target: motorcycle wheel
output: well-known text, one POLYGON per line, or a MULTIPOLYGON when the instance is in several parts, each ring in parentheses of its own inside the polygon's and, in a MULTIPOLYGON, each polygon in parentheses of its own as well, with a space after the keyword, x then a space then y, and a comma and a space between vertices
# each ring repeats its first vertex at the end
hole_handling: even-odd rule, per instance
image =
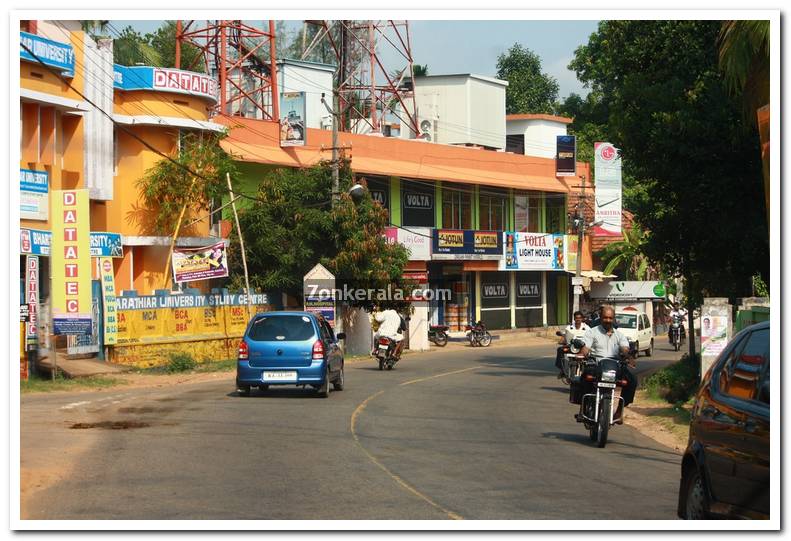
POLYGON ((676 342, 675 341, 674 346, 675 351, 679 351, 680 347, 680 342, 676 342))
POLYGON ((596 442, 598 447, 601 448, 605 447, 607 440, 610 425, 609 423, 611 415, 611 399, 609 397, 601 399, 600 408, 597 426, 598 429, 596 442))
POLYGON ((439 332, 435 335, 434 342, 438 347, 443 347, 447 345, 448 341, 448 335, 443 332, 439 332))
POLYGON ((488 331, 483 334, 483 335, 480 340, 480 342, 481 346, 486 347, 490 345, 492 339, 491 335, 488 331))
POLYGON ((379 359, 378 363, 379 369, 380 371, 384 369, 384 366, 385 362, 383 359, 379 359))
POLYGON ((395 362, 391 360, 386 362, 386 369, 388 370, 392 370, 394 366, 395 362))

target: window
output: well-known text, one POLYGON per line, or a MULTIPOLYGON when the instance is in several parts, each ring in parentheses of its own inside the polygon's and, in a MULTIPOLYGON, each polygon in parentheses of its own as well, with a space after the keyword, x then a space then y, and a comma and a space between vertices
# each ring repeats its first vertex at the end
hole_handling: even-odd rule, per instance
POLYGON ((518 154, 525 154, 525 137, 523 133, 518 135, 506 135, 506 152, 512 152, 518 154))
POLYGON ((323 340, 331 343, 335 341, 334 338, 334 334, 326 320, 323 319, 319 320, 319 324, 321 332, 321 336, 323 340))
POLYGON ((615 314, 615 321, 614 323, 617 328, 621 328, 634 329, 637 327, 637 316, 632 314, 615 314))
POLYGON ((254 341, 264 342, 267 341, 304 341, 314 337, 314 330, 309 318, 306 316, 265 316, 258 319, 252 326, 249 333, 249 338, 254 341))
POLYGON ((434 227, 435 223, 435 210, 434 205, 435 187, 434 183, 427 181, 418 181, 402 180, 402 226, 413 226, 434 227))
POLYGON ((566 222, 567 213, 566 204, 566 196, 563 194, 547 193, 545 197, 546 205, 546 232, 551 233, 565 233, 567 225, 566 222))
POLYGON ((507 198, 505 193, 491 188, 481 188, 479 195, 479 209, 480 213, 479 222, 479 230, 496 230, 501 231, 506 229, 505 224, 505 216, 507 205, 507 198))
POLYGON ((446 228, 465 229, 471 229, 471 188, 460 185, 447 183, 443 183, 442 188, 442 227, 446 228))
POLYGON ((722 366, 719 377, 719 388, 721 392, 734 397, 749 400, 758 398, 758 383, 765 365, 768 369, 769 357, 769 329, 761 329, 751 333, 742 340, 736 347, 731 350, 722 366))

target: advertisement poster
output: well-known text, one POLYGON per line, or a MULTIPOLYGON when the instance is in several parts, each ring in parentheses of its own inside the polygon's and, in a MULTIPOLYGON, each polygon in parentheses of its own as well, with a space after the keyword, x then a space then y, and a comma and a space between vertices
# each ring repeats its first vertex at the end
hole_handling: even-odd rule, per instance
POLYGON ((576 144, 576 136, 572 135, 558 135, 556 139, 556 176, 576 176, 576 155, 577 151, 576 144))
POLYGON ((390 244, 399 243, 409 250, 410 255, 409 260, 431 260, 431 228, 415 227, 406 228, 396 227, 387 227, 385 230, 385 237, 390 244))
POLYGON ((499 262, 499 270, 565 270, 565 235, 559 234, 504 232, 505 258, 499 262))
POLYGON ((179 283, 224 277, 228 277, 227 254, 223 241, 213 245, 199 248, 179 248, 174 250, 172 261, 174 281, 179 283))
POLYGON ((120 234, 105 232, 91 232, 90 237, 90 252, 92 257, 123 257, 123 248, 120 234))
POLYGON ((305 92, 280 92, 280 147, 299 146, 304 146, 306 143, 306 129, 305 125, 306 113, 306 96, 305 92))
POLYGON ((117 306, 115 294, 114 275, 112 259, 103 256, 99 261, 100 272, 104 313, 104 346, 115 345, 117 342, 117 306))
POLYGON ((54 334, 92 334, 92 317, 90 234, 89 196, 87 190, 53 191, 51 220, 52 222, 51 257, 52 293, 52 318, 54 334))
POLYGON ((20 218, 25 219, 46 221, 48 217, 49 181, 49 174, 45 171, 40 171, 20 169, 20 218))
POLYGON ((621 236, 622 208, 622 165, 618 150, 610 143, 598 142, 594 144, 595 152, 595 221, 603 223, 593 227, 593 234, 603 236, 621 236))
POLYGON ((728 335, 730 321, 728 315, 728 309, 727 304, 723 307, 715 305, 708 305, 704 303, 702 311, 700 327, 701 331, 701 354, 704 359, 704 364, 713 362, 727 345, 730 337, 728 335))
POLYGON ((25 289, 25 301, 28 307, 28 317, 26 325, 26 343, 36 343, 38 331, 37 325, 39 308, 39 260, 38 256, 27 255, 26 260, 25 289))
POLYGON ((432 259, 438 260, 447 259, 474 260, 502 260, 502 237, 499 232, 490 231, 457 230, 447 229, 433 229, 432 234, 432 259))

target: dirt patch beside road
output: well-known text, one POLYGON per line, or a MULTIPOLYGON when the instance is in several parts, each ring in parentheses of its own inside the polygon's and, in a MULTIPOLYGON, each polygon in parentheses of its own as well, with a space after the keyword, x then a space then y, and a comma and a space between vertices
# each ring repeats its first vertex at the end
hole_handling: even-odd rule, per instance
POLYGON ((685 406, 679 410, 669 403, 649 398, 646 392, 641 390, 637 392, 634 403, 627 409, 624 419, 624 423, 631 426, 656 441, 674 450, 682 455, 686 447, 689 428, 689 406, 685 406))

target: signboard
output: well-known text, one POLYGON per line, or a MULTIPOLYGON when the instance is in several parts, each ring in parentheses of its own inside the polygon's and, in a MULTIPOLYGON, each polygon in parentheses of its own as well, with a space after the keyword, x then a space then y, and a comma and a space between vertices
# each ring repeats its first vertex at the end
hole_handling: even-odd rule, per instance
POLYGON ((280 113, 282 117, 280 120, 280 147, 299 146, 304 146, 306 143, 306 128, 305 124, 306 116, 306 96, 305 92, 280 92, 280 113))
POLYGON ((23 169, 20 169, 20 217, 24 219, 47 221, 48 217, 49 181, 49 176, 48 172, 23 169))
POLYGON ((228 277, 227 255, 225 246, 222 241, 213 245, 199 248, 179 248, 173 251, 172 262, 174 281, 179 283, 223 277, 228 277))
POLYGON ((579 238, 577 235, 566 235, 566 264, 565 271, 576 273, 577 267, 578 246, 579 238))
POLYGON ((89 197, 88 190, 53 191, 52 211, 51 215, 52 231, 51 275, 53 288, 52 295, 52 317, 54 334, 91 334, 91 301, 90 232, 89 197))
POLYGON ((410 254, 409 260, 415 261, 431 259, 431 228, 415 227, 404 228, 402 227, 387 227, 385 230, 385 237, 390 244, 399 243, 408 249, 410 254))
POLYGON ((123 257, 123 250, 121 236, 120 234, 104 232, 90 232, 90 253, 92 257, 123 257))
POLYGON ((120 90, 150 90, 186 94, 218 101, 219 95, 219 87, 216 79, 208 75, 171 68, 167 68, 144 66, 134 66, 128 67, 115 64, 114 69, 114 87, 120 90))
POLYGON ((387 207, 387 195, 385 190, 375 189, 370 189, 369 192, 373 201, 383 206, 387 207))
POLYGON ((115 294, 114 275, 112 258, 102 257, 99 261, 101 286, 102 290, 104 330, 104 345, 108 346, 117 344, 117 306, 115 294))
POLYGON ((408 209, 429 210, 433 209, 433 194, 405 191, 404 191, 403 198, 403 208, 408 209))
POLYGON ((73 77, 75 60, 73 47, 69 44, 62 43, 47 39, 37 35, 24 32, 20 32, 20 59, 38 64, 38 60, 33 56, 34 55, 46 65, 61 70, 63 75, 67 77, 73 77), (33 55, 24 49, 22 45, 31 50, 33 55))
POLYGON ((502 237, 500 232, 490 231, 459 230, 447 229, 433 229, 432 234, 432 259, 439 260, 445 259, 462 260, 499 260, 503 258, 502 245, 502 237))
MULTIPOLYGON (((27 304, 21 304, 20 307, 20 321, 21 323, 25 323, 29 322, 29 305, 27 304)), ((25 341, 23 336, 23 343, 25 341)))
POLYGON ((572 135, 558 135, 556 139, 556 176, 576 176, 576 136, 572 135))
POLYGON ((727 345, 730 339, 731 307, 726 300, 705 299, 701 312, 700 332, 701 336, 701 374, 704 375, 727 345))
POLYGON ((481 289, 482 297, 488 299, 500 298, 504 298, 508 297, 508 285, 505 283, 489 283, 481 285, 481 289))
POLYGON ((540 284, 537 282, 521 282, 517 284, 517 297, 528 298, 536 298, 540 297, 540 284))
POLYGON ((37 342, 38 328, 37 326, 39 309, 39 260, 38 256, 27 255, 26 257, 25 270, 25 299, 29 314, 26 325, 26 342, 37 342))
POLYGON ((20 245, 21 253, 25 254, 49 256, 52 237, 51 232, 31 229, 20 229, 20 245))
POLYGON ((304 310, 310 312, 320 315, 335 329, 335 301, 334 297, 335 281, 335 276, 327 269, 319 263, 310 270, 303 278, 304 310))
POLYGON ((564 270, 565 252, 565 235, 559 234, 504 232, 505 258, 499 262, 499 270, 564 270))
POLYGON ((591 289, 589 294, 592 299, 599 299, 615 301, 618 300, 655 300, 664 299, 666 295, 666 291, 663 283, 658 281, 609 281, 607 282, 595 282, 591 284, 591 289))
POLYGON ((594 144, 595 152, 595 221, 603 224, 593 228, 593 234, 603 236, 621 236, 622 210, 622 195, 621 191, 622 173, 621 159, 617 149, 610 143, 598 142, 594 144))

